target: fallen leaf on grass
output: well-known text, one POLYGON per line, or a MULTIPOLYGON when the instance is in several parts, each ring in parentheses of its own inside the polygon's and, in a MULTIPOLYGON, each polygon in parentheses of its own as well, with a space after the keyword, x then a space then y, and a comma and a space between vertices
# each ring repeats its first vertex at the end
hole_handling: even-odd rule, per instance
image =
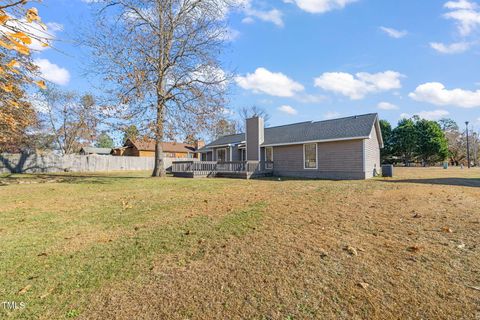
POLYGON ((354 256, 358 255, 357 251, 354 247, 350 246, 347 246, 343 249, 346 251, 351 255, 355 255, 354 256))
POLYGON ((127 202, 129 201, 122 201, 122 206, 123 210, 131 209, 133 207, 132 205, 127 202))
POLYGON ((31 287, 30 283, 29 285, 25 286, 25 287, 18 291, 18 294, 25 294, 31 287))
POLYGON ((417 252, 420 251, 421 247, 419 246, 418 246, 414 245, 416 246, 411 246, 407 248, 407 251, 413 252, 417 252))
POLYGON ((44 294, 40 296, 40 299, 44 299, 45 298, 53 292, 54 288, 49 289, 45 294, 44 294))
POLYGON ((413 216, 413 218, 421 218, 422 216, 420 213, 416 212, 415 212, 413 216))
POLYGON ((367 289, 369 286, 369 284, 364 282, 361 282, 357 284, 358 286, 364 289, 367 289))
POLYGON ((40 257, 41 256, 47 256, 47 253, 43 252, 37 255, 38 256, 40 257))
POLYGON ((442 230, 442 232, 451 233, 453 232, 452 229, 451 229, 448 227, 443 227, 442 230))

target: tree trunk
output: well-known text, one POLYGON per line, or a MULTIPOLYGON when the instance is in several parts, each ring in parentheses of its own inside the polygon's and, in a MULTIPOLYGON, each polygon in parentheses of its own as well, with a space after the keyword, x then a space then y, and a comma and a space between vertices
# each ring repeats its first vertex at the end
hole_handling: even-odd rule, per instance
POLYGON ((165 177, 166 175, 164 163, 163 158, 163 152, 161 143, 163 140, 163 103, 159 100, 157 107, 156 127, 155 136, 155 164, 154 169, 152 175, 154 177, 165 177))

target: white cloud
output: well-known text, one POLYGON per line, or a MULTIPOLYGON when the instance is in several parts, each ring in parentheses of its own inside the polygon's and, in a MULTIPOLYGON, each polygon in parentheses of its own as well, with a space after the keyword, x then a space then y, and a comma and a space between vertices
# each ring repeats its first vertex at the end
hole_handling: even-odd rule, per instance
POLYGON ((348 97, 352 100, 356 100, 363 99, 368 94, 402 88, 400 79, 404 76, 398 72, 390 71, 383 72, 372 74, 364 72, 358 73, 354 75, 348 73, 338 72, 332 72, 324 73, 319 77, 315 78, 314 85, 325 90, 340 94, 348 97))
POLYGON ((327 98, 325 96, 321 95, 303 94, 293 97, 298 101, 304 103, 318 103, 323 101, 327 98))
POLYGON ((45 114, 49 111, 48 104, 44 96, 38 93, 36 94, 29 95, 28 100, 32 105, 35 110, 40 113, 45 114))
POLYGON ((449 1, 446 3, 445 3, 444 7, 450 9, 462 9, 471 10, 477 8, 477 5, 467 0, 458 0, 456 1, 449 1))
MULTIPOLYGON (((26 19, 21 19, 19 20, 10 20, 6 23, 8 27, 17 29, 31 36, 32 42, 28 47, 33 50, 37 51, 41 51, 45 50, 49 48, 49 46, 45 46, 42 44, 46 43, 50 44, 55 38, 57 32, 63 31, 63 25, 58 23, 50 22, 45 24, 47 28, 36 22, 27 23, 26 19)), ((0 25, 0 31, 5 32, 10 32, 12 31, 0 25)))
POLYGON ((338 112, 333 111, 330 111, 326 112, 323 116, 323 118, 327 120, 332 119, 334 119, 339 117, 342 115, 338 112))
POLYGON ((50 22, 46 23, 48 29, 47 30, 51 32, 59 32, 64 30, 64 26, 61 24, 54 22, 50 22))
POLYGON ((399 109, 399 107, 391 103, 387 102, 381 102, 377 105, 378 109, 385 110, 395 110, 399 109))
POLYGON ((444 18, 453 20, 456 22, 459 33, 463 36, 467 36, 480 27, 480 12, 477 10, 479 6, 475 3, 467 0, 459 0, 457 1, 450 1, 445 3, 444 7, 451 10, 451 11, 445 14, 444 13, 444 18))
POLYGON ((244 13, 246 17, 242 21, 242 23, 251 24, 257 19, 263 21, 272 23, 279 27, 284 27, 283 17, 283 13, 279 10, 274 8, 269 10, 261 10, 253 7, 252 0, 234 0, 233 6, 237 8, 240 11, 244 13))
POLYGON ((408 33, 407 31, 403 30, 402 31, 382 26, 381 25, 380 29, 389 36, 397 39, 405 37, 408 33))
POLYGON ((228 108, 222 108, 221 112, 226 116, 234 116, 236 114, 235 111, 228 108))
POLYGON ((242 88, 246 90, 251 90, 256 93, 265 93, 269 95, 281 97, 292 97, 297 93, 303 91, 304 87, 299 83, 289 78, 285 74, 271 72, 264 68, 261 67, 256 69, 254 73, 250 73, 245 76, 239 76, 235 78, 236 83, 242 88))
POLYGON ((323 13, 337 9, 342 9, 349 4, 358 1, 356 0, 284 0, 285 3, 292 3, 297 5, 301 9, 307 12, 312 13, 323 13))
POLYGON ((230 42, 234 41, 239 37, 241 33, 237 30, 229 27, 227 27, 224 32, 223 36, 223 40, 230 42))
POLYGON ((266 11, 258 10, 250 8, 246 9, 245 10, 245 14, 247 14, 247 18, 249 18, 253 20, 253 17, 266 22, 270 22, 274 24, 279 27, 283 27, 284 25, 283 18, 283 13, 277 9, 273 9, 266 11))
POLYGON ((206 65, 207 66, 198 66, 197 69, 190 74, 191 75, 190 80, 200 82, 207 86, 210 86, 219 88, 223 88, 223 89, 227 87, 229 83, 228 79, 228 75, 223 69, 219 67, 215 67, 206 65))
POLYGON ((471 44, 472 43, 464 42, 453 43, 449 45, 447 45, 442 43, 438 43, 434 42, 429 44, 431 47, 438 52, 445 54, 453 54, 462 53, 466 51, 470 48, 471 44))
POLYGON ((251 24, 255 22, 255 20, 251 17, 246 17, 242 19, 242 23, 247 24, 251 24))
POLYGON ((480 107, 480 90, 472 91, 457 88, 457 89, 448 90, 442 83, 434 82, 423 84, 417 87, 414 92, 410 93, 409 97, 417 101, 426 102, 436 105, 443 106, 450 105, 465 108, 469 108, 480 107))
MULTIPOLYGON (((443 110, 439 109, 438 110, 428 111, 421 111, 414 114, 416 115, 423 119, 430 120, 438 120, 447 116, 450 114, 447 110, 443 110)), ((400 116, 401 119, 406 118, 412 118, 412 115, 407 113, 402 113, 400 116)))
POLYGON ((38 66, 41 74, 44 79, 59 85, 67 85, 70 79, 70 74, 68 70, 60 67, 57 65, 52 63, 46 59, 35 59, 34 64, 38 66))
POLYGON ((297 115, 298 113, 298 111, 294 108, 288 105, 283 105, 278 108, 279 112, 280 111, 290 115, 297 115))

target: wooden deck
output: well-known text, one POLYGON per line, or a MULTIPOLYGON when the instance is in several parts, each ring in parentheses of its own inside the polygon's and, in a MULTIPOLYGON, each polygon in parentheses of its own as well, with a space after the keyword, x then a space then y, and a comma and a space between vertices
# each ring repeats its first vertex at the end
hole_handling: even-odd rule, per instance
POLYGON ((177 161, 172 163, 172 172, 175 177, 195 178, 216 177, 239 178, 247 179, 260 177, 271 176, 273 173, 273 162, 253 161, 237 161, 227 162, 205 161, 199 161, 192 160, 188 161, 177 161))

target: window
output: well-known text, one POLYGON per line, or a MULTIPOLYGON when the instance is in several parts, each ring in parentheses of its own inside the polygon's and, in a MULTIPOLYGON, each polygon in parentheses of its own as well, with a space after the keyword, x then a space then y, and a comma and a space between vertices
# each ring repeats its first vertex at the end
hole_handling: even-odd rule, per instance
POLYGON ((227 161, 226 154, 226 149, 217 149, 217 161, 221 162, 225 162, 227 161))
POLYGON ((273 161, 273 147, 266 147, 265 150, 265 161, 269 162, 273 161))
POLYGON ((240 154, 240 160, 242 161, 246 161, 246 149, 241 149, 239 150, 240 154))
POLYGON ((317 169, 317 145, 316 143, 313 143, 309 144, 304 144, 304 169, 317 169))

